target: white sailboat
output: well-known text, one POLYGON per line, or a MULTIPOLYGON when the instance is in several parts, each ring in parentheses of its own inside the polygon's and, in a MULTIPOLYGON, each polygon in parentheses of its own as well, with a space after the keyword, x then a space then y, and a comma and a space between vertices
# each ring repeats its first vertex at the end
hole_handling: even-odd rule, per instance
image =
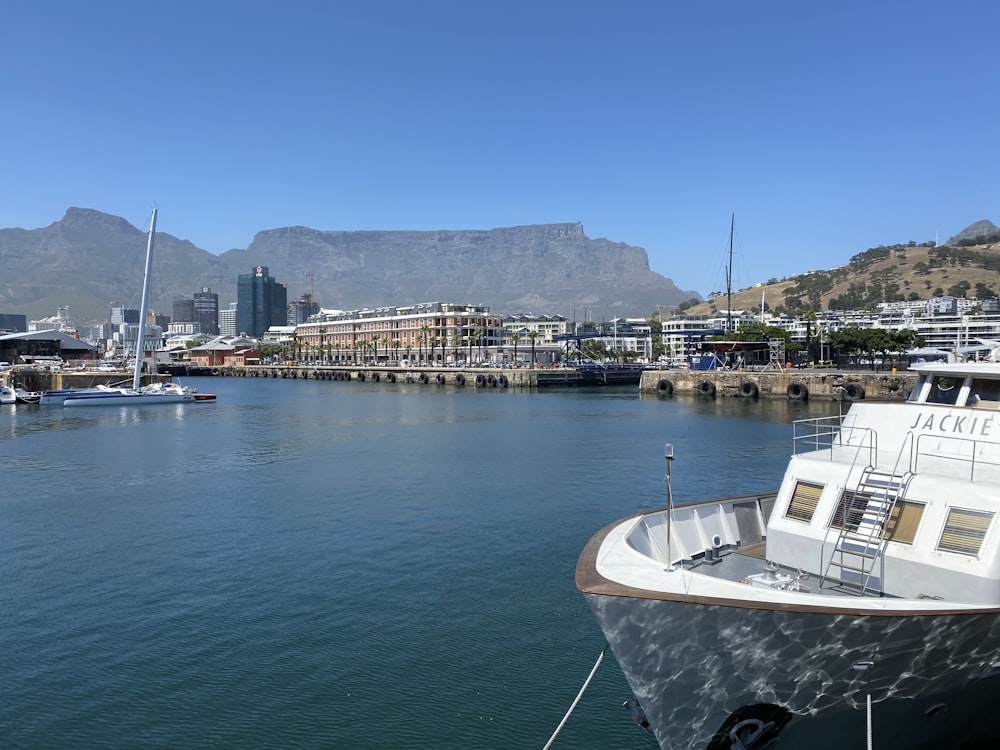
POLYGON ((141 376, 147 312, 157 210, 153 208, 148 238, 143 287, 140 309, 133 382, 130 388, 99 387, 95 389, 84 389, 68 393, 62 401, 64 407, 138 405, 189 402, 196 401, 194 393, 174 383, 157 383, 141 387, 141 376))

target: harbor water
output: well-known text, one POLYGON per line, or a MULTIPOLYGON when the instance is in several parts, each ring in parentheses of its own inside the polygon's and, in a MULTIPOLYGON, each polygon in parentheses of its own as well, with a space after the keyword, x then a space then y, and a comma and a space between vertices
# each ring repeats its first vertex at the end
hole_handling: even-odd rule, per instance
MULTIPOLYGON (((791 450, 791 419, 837 413, 834 402, 640 396, 635 388, 508 392, 446 386, 218 378, 185 381, 220 398, 214 403, 76 410, 35 406, 0 406, 0 748, 456 748, 542 748, 558 725, 605 645, 602 635, 573 581, 576 559, 590 535, 621 516, 666 503, 664 443, 674 445, 671 481, 675 502, 776 489, 791 450)), ((552 748, 655 748, 652 738, 632 723, 621 703, 631 695, 610 653, 552 748)))

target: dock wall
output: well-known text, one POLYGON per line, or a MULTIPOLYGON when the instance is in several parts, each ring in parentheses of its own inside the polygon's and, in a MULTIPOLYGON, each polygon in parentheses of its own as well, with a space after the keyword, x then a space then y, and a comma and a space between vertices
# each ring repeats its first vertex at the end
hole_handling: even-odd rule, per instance
POLYGON ((659 395, 682 394, 723 397, 807 399, 858 399, 901 400, 907 398, 917 378, 913 373, 835 371, 831 370, 792 370, 759 372, 753 371, 703 371, 683 369, 644 370, 640 383, 640 392, 659 395))
MULTIPOLYGON (((641 393, 653 395, 699 395, 711 397, 780 398, 796 400, 812 398, 857 400, 862 398, 886 400, 904 400, 916 382, 913 373, 835 371, 830 370, 740 371, 702 371, 682 369, 644 370, 638 377, 638 388, 641 393)), ((225 376, 421 384, 513 389, 597 385, 636 385, 635 377, 629 382, 602 382, 570 368, 475 369, 332 366, 322 367, 294 366, 255 366, 213 370, 212 374, 225 376)))

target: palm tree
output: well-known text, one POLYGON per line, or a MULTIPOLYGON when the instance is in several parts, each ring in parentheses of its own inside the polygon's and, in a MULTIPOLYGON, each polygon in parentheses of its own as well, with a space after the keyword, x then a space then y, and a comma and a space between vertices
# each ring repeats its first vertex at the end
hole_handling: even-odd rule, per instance
POLYGON ((459 350, 462 343, 462 339, 460 335, 456 334, 451 337, 451 345, 453 349, 455 362, 457 363, 459 354, 459 350))
POLYGON ((401 344, 400 339, 396 338, 391 341, 394 353, 394 359, 398 364, 399 357, 398 355, 401 344))
MULTIPOLYGON (((428 345, 428 340, 430 332, 430 327, 428 324, 424 324, 420 329, 421 336, 423 348, 425 351, 428 345)), ((421 354, 421 359, 423 359, 423 355, 421 354)))
POLYGON ((816 313, 811 309, 805 312, 803 316, 806 322, 806 353, 807 359, 815 362, 816 358, 812 338, 813 326, 816 320, 816 313))
POLYGON ((482 361, 483 355, 482 351, 483 347, 483 342, 482 340, 485 332, 482 327, 476 328, 474 333, 478 343, 479 355, 480 361, 482 361))
POLYGON ((516 367, 517 359, 517 354, 518 344, 520 340, 520 335, 515 332, 510 335, 507 340, 514 344, 514 364, 516 367))
POLYGON ((528 332, 528 336, 531 341, 531 350, 532 368, 536 367, 535 366, 535 341, 539 334, 538 330, 532 330, 528 332))

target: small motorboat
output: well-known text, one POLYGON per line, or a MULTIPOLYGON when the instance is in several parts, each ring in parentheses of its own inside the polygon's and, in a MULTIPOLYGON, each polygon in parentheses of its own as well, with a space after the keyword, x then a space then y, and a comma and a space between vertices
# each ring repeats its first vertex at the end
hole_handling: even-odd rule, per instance
POLYGON ((13 389, 5 385, 0 384, 0 405, 12 404, 16 402, 16 395, 13 389))
POLYGON ((36 404, 40 403, 42 392, 34 391, 28 391, 17 385, 14 390, 16 403, 23 404, 36 404))

